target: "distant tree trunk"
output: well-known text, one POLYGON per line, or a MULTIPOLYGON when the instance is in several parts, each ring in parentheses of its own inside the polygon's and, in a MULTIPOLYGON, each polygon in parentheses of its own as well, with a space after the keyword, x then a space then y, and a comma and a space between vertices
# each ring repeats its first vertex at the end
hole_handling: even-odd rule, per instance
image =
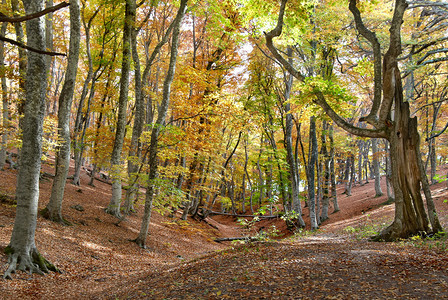
MULTIPOLYGON (((242 190, 242 196, 241 194, 242 200, 242 213, 245 214, 246 212, 245 200, 246 196, 246 174, 248 174, 247 168, 248 164, 248 163, 247 142, 246 140, 244 147, 245 151, 245 156, 244 171, 241 188, 242 190)), ((247 175, 248 180, 250 180, 248 176, 247 175)))
MULTIPOLYGON (((4 166, 5 165, 8 139, 8 133, 10 125, 9 124, 10 120, 9 115, 8 94, 8 90, 5 71, 2 67, 1 74, 2 102, 2 123, 3 127, 2 134, 2 138, 0 148, 0 170, 3 170, 4 166)), ((0 67, 5 65, 5 53, 4 42, 0 40, 0 67)), ((1 35, 6 37, 6 32, 8 23, 4 22, 1 27, 1 35)), ((5 0, 3 0, 3 4, 5 4, 5 0)))
MULTIPOLYGON (((23 121, 23 140, 21 154, 19 161, 19 168, 16 193, 17 204, 15 220, 10 242, 6 249, 9 256, 8 260, 9 266, 5 273, 3 278, 11 278, 11 274, 16 270, 20 270, 39 273, 57 269, 38 253, 35 243, 35 234, 37 218, 39 191, 39 178, 41 165, 43 124, 46 103, 45 98, 47 78, 45 56, 38 53, 28 52, 28 66, 25 89, 26 98, 25 113, 23 121)), ((27 40, 27 45, 36 49, 45 50, 44 17, 29 20, 26 22, 27 40)), ((27 15, 43 10, 44 6, 43 0, 24 0, 24 4, 27 15)))
MULTIPOLYGON (((301 215, 301 202, 299 196, 299 182, 298 169, 297 162, 294 156, 293 146, 292 139, 292 133, 293 121, 289 102, 290 94, 293 81, 293 76, 290 75, 285 85, 284 99, 286 103, 284 104, 286 117, 285 126, 285 142, 287 154, 287 161, 289 166, 289 170, 291 181, 292 210, 298 213, 297 224, 300 227, 305 227, 304 221, 301 215)), ((290 47, 288 47, 288 51, 292 51, 290 47)), ((286 202, 286 199, 283 200, 286 202)))
POLYGON ((264 188, 264 182, 263 175, 260 164, 260 161, 263 150, 263 135, 261 138, 260 146, 260 150, 257 162, 257 166, 259 177, 259 185, 258 183, 259 189, 259 195, 258 206, 261 206, 263 200, 264 188))
POLYGON ((330 197, 329 196, 330 169, 330 161, 327 148, 327 144, 326 139, 328 128, 328 124, 326 120, 323 120, 322 128, 321 141, 321 153, 322 157, 321 159, 323 163, 324 167, 323 172, 324 170, 323 179, 323 190, 322 205, 322 209, 320 217, 320 221, 322 222, 328 219, 328 210, 330 197))
POLYGON ((90 107, 88 104, 88 112, 83 113, 84 105, 85 100, 89 93, 89 101, 93 98, 94 88, 94 83, 96 79, 96 75, 99 70, 99 67, 94 73, 90 44, 90 30, 92 26, 92 22, 98 12, 98 9, 90 18, 87 23, 83 20, 86 48, 86 52, 88 63, 88 69, 86 78, 84 81, 83 86, 78 105, 77 113, 75 118, 73 138, 73 146, 75 169, 72 183, 75 185, 80 185, 80 173, 82 162, 82 155, 84 148, 84 134, 90 107), (89 85, 91 82, 90 93, 89 92, 89 85))
POLYGON ((372 141, 373 162, 373 163, 375 182, 375 197, 379 197, 383 195, 380 182, 381 181, 380 170, 380 164, 378 148, 378 139, 374 138, 372 141))
POLYGON ((369 183, 368 178, 368 166, 370 163, 368 158, 368 154, 370 146, 370 143, 368 142, 364 142, 363 157, 363 164, 364 172, 365 184, 369 183))
POLYGON ((393 202, 395 198, 395 197, 392 185, 392 171, 391 167, 390 150, 389 143, 386 139, 385 141, 385 145, 386 161, 386 183, 388 199, 389 202, 393 202))
POLYGON ((59 138, 62 143, 56 148, 55 169, 55 176, 53 180, 52 189, 50 199, 43 214, 49 219, 55 222, 64 222, 62 215, 62 204, 69 166, 70 158, 70 124, 71 106, 75 87, 80 45, 80 13, 78 0, 70 0, 70 41, 67 67, 64 84, 59 98, 58 113, 58 132, 59 138))
POLYGON ((319 212, 316 212, 315 184, 315 168, 318 158, 318 147, 317 142, 316 127, 315 118, 313 115, 310 119, 310 140, 311 140, 309 161, 307 166, 308 166, 306 171, 308 186, 308 199, 310 212, 310 216, 311 230, 314 230, 318 228, 318 218, 319 212))
POLYGON ((106 212, 117 217, 121 217, 120 207, 122 195, 121 168, 121 157, 125 134, 126 130, 127 110, 129 87, 129 75, 131 64, 131 38, 134 28, 136 5, 135 0, 126 0, 125 16, 123 34, 123 40, 122 61, 120 83, 120 91, 118 107, 118 115, 117 119, 114 145, 111 157, 112 196, 106 212))
POLYGON ((146 241, 152 209, 153 195, 155 188, 155 181, 157 174, 157 163, 158 139, 161 128, 165 123, 166 115, 169 107, 170 97, 170 92, 171 84, 174 78, 175 68, 178 52, 180 29, 181 22, 186 10, 188 0, 181 0, 179 9, 173 24, 174 24, 172 38, 170 60, 169 66, 163 87, 163 98, 158 112, 158 116, 154 127, 151 134, 151 139, 149 153, 149 167, 148 184, 146 194, 144 215, 143 216, 140 232, 135 241, 140 247, 146 247, 146 241))
POLYGON ((336 182, 335 165, 335 157, 334 134, 334 128, 332 124, 329 128, 330 150, 330 172, 331 190, 331 194, 333 202, 334 209, 333 213, 337 212, 340 210, 337 199, 337 189, 336 191, 337 186, 336 182))
POLYGON ((361 140, 359 140, 358 143, 358 171, 357 182, 361 184, 362 184, 363 172, 363 163, 362 165, 363 157, 363 150, 365 142, 361 140))
POLYGON ((349 195, 348 190, 350 177, 350 173, 351 167, 350 168, 351 157, 351 153, 349 153, 345 161, 344 173, 343 177, 344 189, 344 195, 345 193, 348 197, 349 195))

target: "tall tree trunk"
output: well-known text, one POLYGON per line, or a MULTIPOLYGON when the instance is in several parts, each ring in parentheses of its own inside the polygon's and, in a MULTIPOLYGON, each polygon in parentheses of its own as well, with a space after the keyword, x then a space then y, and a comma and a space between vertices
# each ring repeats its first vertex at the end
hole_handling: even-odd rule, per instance
MULTIPOLYGON (((0 40, 0 59, 1 73, 2 103, 2 124, 3 128, 2 133, 2 138, 0 148, 0 171, 4 168, 6 157, 8 139, 9 123, 10 120, 9 115, 8 94, 8 90, 6 76, 6 71, 4 67, 5 63, 5 53, 4 42, 0 40)), ((3 22, 1 28, 1 35, 5 37, 6 33, 8 22, 3 22)), ((3 4, 5 4, 5 0, 3 0, 3 4)))
POLYGON ((322 209, 320 217, 320 221, 322 222, 328 219, 328 210, 330 197, 329 196, 330 169, 330 160, 328 154, 326 138, 327 133, 328 129, 328 124, 326 120, 323 120, 322 128, 321 141, 321 153, 322 157, 321 159, 323 163, 324 167, 323 172, 324 172, 322 177, 323 181, 322 205, 322 209))
MULTIPOLYGON (((9 266, 5 273, 3 278, 11 278, 11 273, 18 270, 41 273, 55 268, 39 254, 35 244, 35 234, 37 218, 39 191, 39 178, 41 165, 43 123, 45 112, 45 98, 47 78, 45 59, 44 55, 28 52, 28 65, 25 89, 26 98, 25 113, 23 121, 23 140, 19 166, 16 194, 17 203, 15 220, 10 242, 6 250, 9 255, 8 260, 9 266)), ((27 46, 45 51, 45 42, 44 21, 42 17, 26 21, 26 30, 28 35, 27 46)), ((43 0, 23 0, 27 15, 43 10, 44 6, 43 0)))
POLYGON ((83 15, 83 22, 85 34, 86 52, 88 63, 88 69, 86 79, 85 79, 80 97, 74 125, 73 142, 73 146, 75 169, 72 183, 76 185, 80 185, 80 173, 82 161, 82 154, 84 147, 84 137, 83 132, 85 131, 88 113, 84 114, 83 115, 84 103, 89 93, 90 100, 93 97, 94 85, 96 74, 99 70, 99 67, 94 73, 91 53, 90 38, 90 30, 92 26, 92 22, 99 10, 99 7, 86 23, 83 15), (89 92, 89 85, 91 82, 90 93, 89 92))
POLYGON ((378 139, 374 138, 372 141, 373 162, 373 163, 375 182, 375 197, 379 197, 383 195, 383 193, 381 188, 380 163, 379 157, 380 153, 378 151, 378 139))
POLYGON ((395 198, 395 197, 392 184, 392 172, 391 165, 390 148, 389 143, 386 139, 385 142, 385 150, 386 156, 385 160, 386 168, 386 186, 387 190, 388 202, 393 202, 395 198))
POLYGON ((318 212, 316 212, 315 184, 315 168, 318 158, 318 150, 316 128, 315 118, 313 115, 310 119, 310 140, 311 140, 309 161, 308 166, 306 171, 308 186, 308 199, 309 203, 310 215, 311 230, 314 230, 318 228, 318 212))
MULTIPOLYGON (((287 155, 287 161, 289 166, 289 170, 291 181, 292 210, 298 213, 297 218, 297 224, 300 228, 305 227, 304 221, 301 215, 301 202, 299 196, 299 174, 298 170, 297 161, 294 155, 293 149, 292 136, 292 132, 293 122, 292 115, 290 109, 290 105, 288 101, 290 96, 291 89, 293 81, 293 76, 289 75, 288 79, 285 83, 285 91, 284 93, 286 121, 285 122, 285 140, 287 155)), ((292 48, 288 47, 288 53, 291 57, 291 49, 292 48)), ((282 201, 286 202, 286 198, 282 201)))
MULTIPOLYGON (((128 158, 128 183, 124 206, 124 216, 128 215, 133 209, 133 205, 136 192, 138 188, 138 180, 139 162, 141 159, 141 147, 140 138, 143 131, 144 120, 146 115, 145 112, 145 101, 143 87, 144 83, 142 81, 140 61, 137 49, 137 37, 138 31, 132 27, 131 30, 131 47, 132 57, 134 64, 134 77, 135 85, 134 89, 135 93, 135 115, 128 158)), ((135 10, 137 6, 133 5, 133 9, 135 10)), ((130 13, 135 15, 136 11, 130 13)))
POLYGON ((120 87, 120 91, 118 107, 118 115, 116 125, 116 129, 114 145, 111 158, 112 197, 106 210, 106 212, 117 217, 121 217, 120 207, 122 195, 121 161, 121 157, 125 134, 126 130, 127 110, 129 87, 129 75, 131 64, 131 40, 132 32, 134 29, 136 6, 135 0, 126 0, 125 16, 123 34, 122 64, 121 68, 120 87))
POLYGON ((188 0, 181 0, 178 12, 174 21, 169 68, 164 82, 162 102, 158 114, 156 122, 151 134, 151 139, 149 153, 149 165, 150 169, 148 177, 148 184, 146 194, 144 215, 143 216, 140 232, 135 241, 140 247, 146 247, 146 241, 152 209, 153 195, 155 187, 155 181, 157 174, 157 165, 158 139, 161 128, 165 123, 165 120, 169 105, 170 99, 170 89, 174 76, 179 44, 180 26, 181 22, 186 10, 188 0))
POLYGON ((44 215, 54 222, 64 222, 61 211, 67 175, 68 173, 70 158, 70 124, 71 107, 75 85, 78 65, 80 42, 80 13, 78 0, 70 0, 70 40, 68 61, 64 84, 59 98, 58 115, 58 132, 59 138, 62 143, 56 148, 55 171, 55 175, 52 186, 52 189, 49 202, 45 208, 44 215))
POLYGON ((334 208, 333 213, 337 212, 340 210, 337 199, 337 187, 335 169, 335 157, 334 134, 334 128, 332 124, 329 128, 330 150, 330 171, 331 191, 331 195, 333 202, 333 206, 334 208))

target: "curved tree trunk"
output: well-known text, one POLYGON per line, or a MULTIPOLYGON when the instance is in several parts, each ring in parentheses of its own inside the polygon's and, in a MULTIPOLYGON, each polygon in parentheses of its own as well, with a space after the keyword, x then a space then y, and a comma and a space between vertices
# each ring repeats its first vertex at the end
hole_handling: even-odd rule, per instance
MULTIPOLYGON (((37 218, 39 191, 39 178, 41 166, 42 143, 43 123, 46 103, 45 99, 47 74, 44 55, 28 52, 28 64, 25 89, 26 97, 25 114, 23 120, 23 140, 21 154, 19 161, 19 169, 16 193, 17 204, 15 220, 10 242, 7 248, 9 266, 3 278, 11 278, 11 274, 16 270, 20 270, 39 273, 46 272, 50 269, 55 270, 53 266, 40 255, 35 244, 35 234, 37 218)), ((44 17, 28 20, 26 24, 26 30, 28 34, 28 46, 41 50, 45 50, 44 17)), ((44 9, 43 0, 25 0, 24 4, 27 15, 44 9)))
POLYGON ((70 157, 70 127, 69 127, 71 111, 71 107, 75 85, 78 65, 80 38, 80 17, 79 4, 78 0, 70 0, 70 43, 67 69, 64 84, 59 98, 58 115, 58 131, 60 139, 62 143, 56 150, 55 175, 53 182, 51 196, 48 204, 43 214, 51 220, 57 222, 64 222, 61 211, 67 175, 68 174, 70 157))

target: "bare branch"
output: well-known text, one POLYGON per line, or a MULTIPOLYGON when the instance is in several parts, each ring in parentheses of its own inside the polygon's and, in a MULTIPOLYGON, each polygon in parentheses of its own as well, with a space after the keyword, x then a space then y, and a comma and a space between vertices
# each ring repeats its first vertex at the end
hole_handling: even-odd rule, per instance
POLYGON ((70 4, 66 2, 63 2, 59 4, 45 9, 39 12, 38 12, 28 15, 17 17, 9 17, 3 14, 0 14, 0 22, 18 23, 37 18, 47 14, 58 10, 65 7, 69 6, 70 4))
POLYGON ((434 135, 433 135, 430 137, 426 138, 426 141, 428 141, 437 137, 444 133, 445 131, 448 127, 448 122, 443 129, 438 133, 434 135))
POLYGON ((66 54, 62 53, 46 51, 41 50, 30 47, 24 44, 19 42, 5 37, 0 35, 0 41, 8 42, 9 43, 36 53, 52 56, 67 56, 66 54))

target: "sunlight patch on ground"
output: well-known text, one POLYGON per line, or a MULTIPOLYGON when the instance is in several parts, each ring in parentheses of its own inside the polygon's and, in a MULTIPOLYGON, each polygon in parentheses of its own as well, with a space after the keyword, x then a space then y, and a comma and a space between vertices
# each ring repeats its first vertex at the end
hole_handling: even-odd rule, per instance
POLYGON ((111 251, 111 248, 102 246, 95 243, 88 242, 84 241, 81 245, 87 248, 89 248, 93 250, 100 251, 111 251))

